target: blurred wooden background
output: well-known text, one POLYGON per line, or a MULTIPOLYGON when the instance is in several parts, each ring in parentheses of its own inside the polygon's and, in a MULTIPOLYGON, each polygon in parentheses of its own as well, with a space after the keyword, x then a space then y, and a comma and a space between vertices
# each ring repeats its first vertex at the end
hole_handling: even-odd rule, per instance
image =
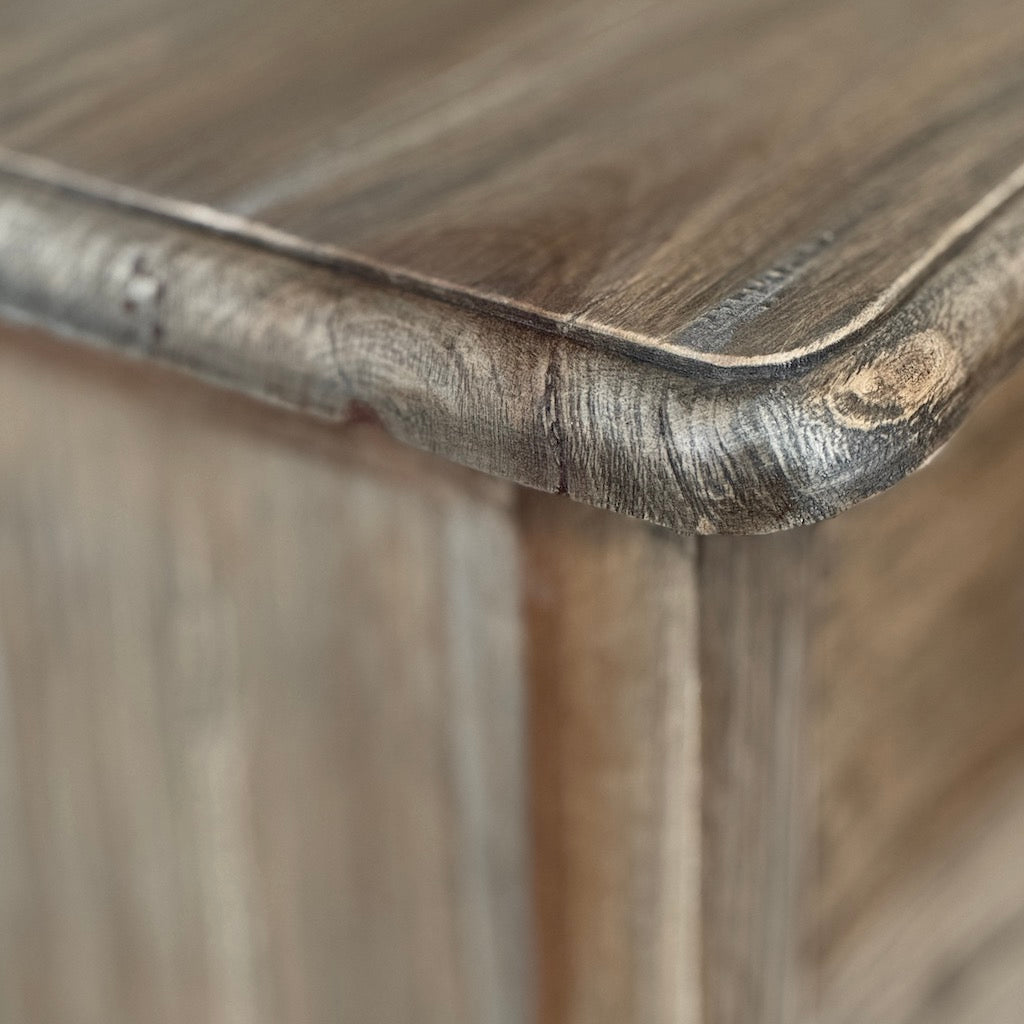
POLYGON ((333 427, 272 410, 161 371, 64 346, 35 332, 6 328, 0 341, 0 1014, 2 1024, 118 1024, 122 1022, 604 1022, 1017 1024, 1024 1001, 1024 538, 1024 380, 1005 385, 932 464, 897 489, 819 527, 769 537, 692 539, 479 476, 395 445, 370 426, 333 427))

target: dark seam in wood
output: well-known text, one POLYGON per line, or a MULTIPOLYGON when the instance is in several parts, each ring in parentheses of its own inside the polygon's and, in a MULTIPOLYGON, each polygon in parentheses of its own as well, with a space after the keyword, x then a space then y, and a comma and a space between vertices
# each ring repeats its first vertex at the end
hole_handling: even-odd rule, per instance
POLYGON ((551 345, 544 385, 542 415, 546 434, 557 466, 558 476, 556 494, 567 494, 569 489, 568 470, 565 455, 565 440, 560 416, 559 405, 561 394, 561 375, 558 363, 560 356, 560 345, 556 342, 551 345))

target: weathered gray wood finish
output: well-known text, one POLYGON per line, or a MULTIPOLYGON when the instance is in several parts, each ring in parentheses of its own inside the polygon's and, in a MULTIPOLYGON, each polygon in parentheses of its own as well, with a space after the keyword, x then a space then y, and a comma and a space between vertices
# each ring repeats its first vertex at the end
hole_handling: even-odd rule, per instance
POLYGON ((121 0, 43 5, 17 0, 0 19, 0 145, 98 178, 97 191, 131 188, 144 206, 155 199, 191 221, 214 224, 222 214, 241 235, 274 240, 467 303, 594 339, 613 338, 671 360, 683 356, 722 366, 781 361, 830 346, 889 311, 968 234, 1024 186, 1024 25, 1018 0, 813 2, 596 0, 471 0, 294 0, 285 7, 267 0, 121 0))
POLYGON ((0 11, 0 301, 10 313, 187 366, 249 391, 341 417, 366 406, 398 437, 485 471, 688 532, 761 532, 823 519, 898 480, 943 442, 979 392, 1020 355, 1024 309, 1024 25, 1018 0, 890 0, 662 3, 614 0, 373 2, 110 0, 89 4, 15 0, 0 11))
POLYGON ((0 172, 0 309, 147 359, 172 362, 223 384, 336 419, 374 417, 401 440, 500 476, 692 533, 764 531, 822 519, 898 481, 947 438, 980 393, 1018 359, 1024 334, 1024 204, 966 245, 881 326, 819 364, 784 378, 709 381, 472 312, 212 236, 174 222, 110 206, 0 172))
POLYGON ((1024 380, 1009 373, 1024 352, 1024 15, 1019 1, 627 0, 207 0, 10 0, 0 5, 0 315, 35 326, 0 331, 0 1024, 171 1022, 461 1024, 1019 1024, 1024 984, 1024 380), (186 380, 154 364, 167 364, 287 410, 186 380), (53 333, 134 358, 117 360, 60 343, 53 333), (956 431, 977 401, 1005 377, 1011 379, 956 431), (771 537, 692 537, 787 529, 771 537))

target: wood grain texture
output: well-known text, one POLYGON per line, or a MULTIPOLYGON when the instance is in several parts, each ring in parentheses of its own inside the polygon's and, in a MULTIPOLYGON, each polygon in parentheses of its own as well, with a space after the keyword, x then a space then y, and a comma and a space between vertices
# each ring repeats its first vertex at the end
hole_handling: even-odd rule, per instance
POLYGON ((15 0, 0 10, 0 302, 13 314, 193 367, 249 391, 339 416, 358 402, 401 438, 484 470, 690 532, 760 532, 818 520, 896 482, 946 438, 976 396, 1018 355, 1024 333, 1024 24, 1018 0, 889 0, 664 3, 635 0, 431 0, 298 0, 286 7, 261 0, 106 0, 88 5, 15 0))
POLYGON ((769 537, 699 537, 696 546, 542 496, 525 498, 524 531, 534 722, 540 958, 544 1021, 701 1021, 705 1024, 916 1024, 1015 1024, 1024 998, 1024 551, 1019 526, 1024 500, 1024 376, 1016 373, 929 464, 904 485, 828 523, 769 537), (665 950, 680 950, 680 935, 698 946, 700 971, 686 974, 686 1001, 673 1005, 663 997, 665 950), (673 755, 664 738, 686 721, 673 755))
POLYGON ((701 1020, 701 690, 698 657, 697 567, 694 541, 564 501, 528 494, 523 501, 525 616, 531 696, 532 775, 540 996, 539 1024, 611 1024, 641 1020, 650 1024, 698 1024, 701 1020))
POLYGON ((364 426, 340 433, 139 367, 130 368, 7 331, 0 342, 0 924, 0 1020, 7 1024, 363 1021, 522 1024, 532 1006, 523 692, 517 554, 508 487, 402 449, 364 426))
POLYGON ((805 950, 818 969, 818 1021, 829 1024, 882 1020, 896 1024, 1013 1024, 1024 1006, 1024 541, 1019 527, 1024 507, 1024 378, 1018 373, 993 395, 931 464, 902 486, 820 527, 819 543, 826 586, 813 624, 810 744, 817 767, 810 773, 816 812, 816 872, 805 950))
POLYGON ((522 518, 532 723, 540 1021, 544 1024, 798 1024, 808 1006, 800 902, 814 862, 808 837, 816 823, 802 797, 811 754, 806 713, 810 611, 816 582, 814 535, 804 529, 769 538, 713 538, 696 542, 547 497, 524 496, 522 518))
POLYGON ((806 2, 598 0, 527 2, 297 0, 285 8, 265 0, 106 0, 89 6, 17 0, 0 20, 0 146, 92 177, 97 193, 129 188, 132 201, 273 242, 569 334, 633 346, 649 358, 726 366, 786 362, 832 346, 890 311, 966 236, 1024 186, 1024 25, 1018 0, 806 2))
POLYGON ((805 528, 766 538, 704 538, 699 542, 700 670, 702 697, 702 982, 705 1022, 716 1024, 794 1024, 809 1017, 799 899, 813 876, 814 858, 806 838, 817 822, 803 798, 814 770, 807 730, 811 682, 808 651, 813 603, 822 581, 815 533, 805 528))
POLYGON ((1024 377, 1014 375, 925 469, 901 487, 830 523, 769 537, 691 539, 543 494, 524 492, 390 443, 371 424, 321 425, 159 372, 7 329, 0 353, 0 919, 0 1022, 352 1020, 721 1024, 1017 1024, 1024 982, 1024 703, 1022 699, 1024 377))
POLYGON ((337 419, 374 417, 398 439, 496 475, 688 532, 764 532, 825 518, 899 481, 948 437, 981 393, 1019 358, 1024 336, 1024 203, 1007 210, 999 225, 974 238, 906 304, 857 344, 783 379, 706 380, 544 333, 210 235, 168 220, 95 203, 64 190, 0 174, 0 310, 149 359, 169 362, 235 388, 337 419))

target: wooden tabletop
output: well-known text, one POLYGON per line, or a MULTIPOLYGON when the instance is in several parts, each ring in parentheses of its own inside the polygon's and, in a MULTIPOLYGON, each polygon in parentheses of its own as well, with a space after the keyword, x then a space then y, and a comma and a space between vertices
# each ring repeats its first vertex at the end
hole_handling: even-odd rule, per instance
POLYGON ((943 442, 977 396, 1015 361, 1024 338, 1024 8, 1023 0, 855 0, 851 2, 556 0, 204 0, 10 0, 0 7, 0 299, 6 314, 183 366, 220 382, 338 419, 374 417, 398 437, 481 469, 688 531, 761 531, 824 518, 900 479, 943 442))

